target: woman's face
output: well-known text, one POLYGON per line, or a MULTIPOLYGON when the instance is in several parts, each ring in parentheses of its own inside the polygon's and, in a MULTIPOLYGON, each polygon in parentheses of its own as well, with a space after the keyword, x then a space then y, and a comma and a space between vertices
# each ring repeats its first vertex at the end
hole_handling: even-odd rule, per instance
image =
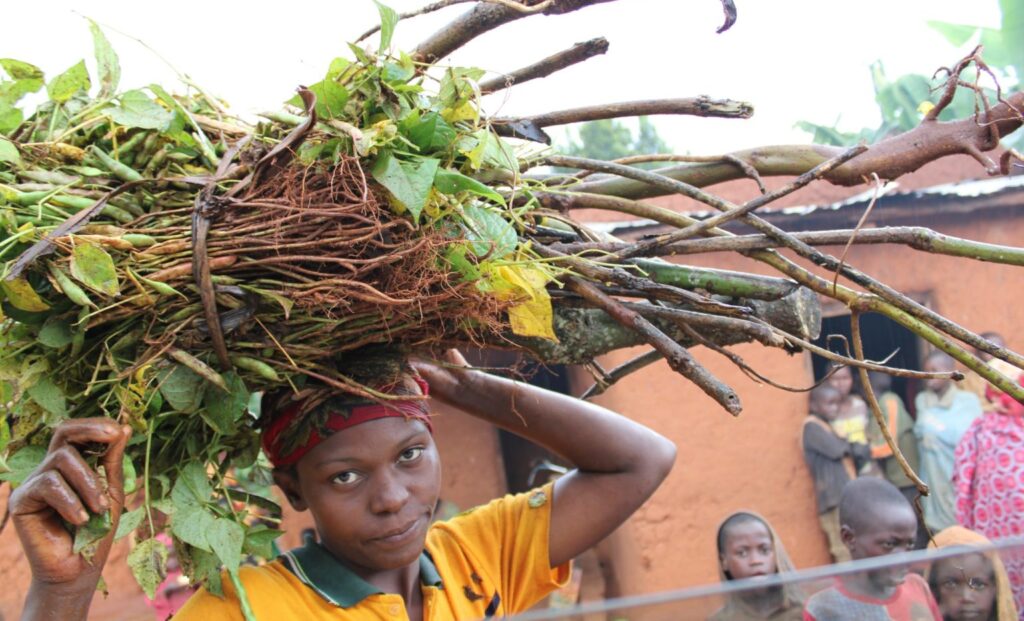
POLYGON ((844 398, 851 393, 853 382, 852 374, 849 368, 844 367, 835 372, 829 379, 828 383, 839 392, 841 397, 844 398))
POLYGON ((723 549, 720 554, 721 567, 731 579, 739 579, 770 575, 776 572, 776 561, 771 533, 761 521, 749 520, 730 526, 727 531, 723 549))
POLYGON ((980 554, 971 555, 939 561, 934 568, 934 583, 938 586, 936 596, 945 621, 987 621, 995 618, 996 587, 992 565, 986 557, 980 554))
POLYGON ((416 561, 423 549, 425 537, 439 495, 441 475, 440 460, 431 435, 422 421, 391 417, 360 424, 336 433, 316 446, 296 463, 295 476, 275 473, 275 478, 297 510, 309 509, 316 523, 321 542, 334 555, 343 559, 354 569, 372 572, 400 568, 416 561))

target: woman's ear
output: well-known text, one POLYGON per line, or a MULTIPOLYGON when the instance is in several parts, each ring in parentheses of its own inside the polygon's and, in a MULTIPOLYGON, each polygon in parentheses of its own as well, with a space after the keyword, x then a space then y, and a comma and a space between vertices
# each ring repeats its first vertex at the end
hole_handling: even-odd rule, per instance
POLYGON ((297 474, 293 468, 275 468, 272 473, 275 484, 283 491, 289 503, 294 510, 299 511, 304 511, 308 508, 308 504, 304 500, 298 480, 297 474))

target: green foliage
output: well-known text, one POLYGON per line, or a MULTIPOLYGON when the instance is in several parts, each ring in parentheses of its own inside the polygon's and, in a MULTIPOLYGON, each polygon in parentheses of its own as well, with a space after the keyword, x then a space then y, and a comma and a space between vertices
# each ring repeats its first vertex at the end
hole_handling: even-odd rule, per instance
POLYGON ((92 84, 83 59, 63 73, 52 79, 47 85, 47 92, 50 99, 57 104, 66 102, 73 96, 80 91, 89 89, 92 84))
POLYGON ((148 597, 153 598, 156 590, 166 574, 166 565, 168 557, 168 550, 162 542, 155 538, 150 538, 136 544, 129 554, 127 560, 133 575, 148 597))
POLYGON ((91 18, 89 22, 94 44, 94 50, 101 87, 97 99, 106 99, 114 95, 120 82, 121 71, 118 56, 103 32, 91 18))
MULTIPOLYGON (((190 259, 191 209, 202 186, 170 180, 213 177, 220 163, 250 166, 305 120, 292 108, 254 127, 223 113, 203 95, 175 96, 159 85, 119 92, 120 59, 97 24, 89 21, 96 58, 94 77, 82 61, 48 81, 38 67, 13 59, 0 59, 0 258, 6 275, 25 251, 76 214, 90 213, 87 223, 30 264, 19 277, 0 280, 0 343, 0 396, 12 414, 0 420, 0 479, 19 484, 44 457, 43 446, 52 427, 67 417, 107 416, 128 422, 137 432, 126 452, 126 494, 144 494, 122 518, 114 537, 123 538, 144 524, 151 509, 166 512, 181 564, 190 578, 218 593, 222 568, 235 580, 243 553, 268 557, 279 531, 254 523, 253 514, 281 515, 269 492, 268 463, 260 457, 257 426, 263 391, 304 385, 307 372, 321 372, 339 351, 335 333, 355 341, 367 336, 360 321, 311 304, 275 271, 240 275, 214 270, 215 293, 233 368, 223 369, 211 348, 199 295, 186 264, 190 259), (46 87, 49 100, 32 110, 22 109, 24 96, 46 87), (207 132, 206 118, 215 118, 239 130, 207 132), (242 154, 232 150, 245 134, 253 140, 242 154), (33 190, 13 186, 32 180, 33 190)), ((327 173, 357 158, 375 199, 386 199, 394 212, 380 215, 429 239, 438 260, 426 262, 446 284, 449 272, 514 310, 524 298, 533 302, 531 334, 550 334, 550 304, 544 309, 547 267, 530 267, 536 258, 519 234, 532 223, 533 202, 512 206, 507 198, 522 165, 514 147, 490 129, 478 110, 480 69, 449 67, 437 83, 420 71, 408 54, 389 52, 398 14, 379 4, 383 31, 377 53, 351 46, 352 58, 334 58, 322 80, 313 85, 319 122, 295 149, 303 169, 327 173)), ((163 576, 168 550, 154 538, 137 543, 128 560, 135 577, 150 594, 163 576)), ((94 523, 75 532, 76 548, 86 552, 111 526, 94 523)), ((393 322, 385 338, 402 345, 399 322, 393 322)), ((239 182, 233 177, 215 187, 220 195, 239 182)))

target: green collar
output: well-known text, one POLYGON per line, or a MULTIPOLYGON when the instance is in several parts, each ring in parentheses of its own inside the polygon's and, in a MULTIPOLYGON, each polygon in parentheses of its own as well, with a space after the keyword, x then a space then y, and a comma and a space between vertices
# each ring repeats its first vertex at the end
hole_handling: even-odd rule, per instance
MULTIPOLYGON (((334 605, 347 608, 358 604, 368 596, 383 593, 380 589, 363 580, 318 543, 308 542, 303 546, 285 553, 281 557, 286 567, 300 580, 334 605)), ((424 551, 419 558, 421 585, 443 588, 442 582, 435 565, 428 553, 424 551)))

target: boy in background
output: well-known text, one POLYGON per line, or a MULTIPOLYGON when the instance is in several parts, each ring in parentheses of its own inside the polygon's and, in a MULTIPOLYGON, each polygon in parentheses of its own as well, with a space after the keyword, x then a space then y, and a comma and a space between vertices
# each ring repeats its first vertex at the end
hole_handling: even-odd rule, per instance
MULTIPOLYGON (((804 621, 886 620, 899 621, 942 621, 942 616, 925 580, 901 565, 840 576, 834 585, 817 593, 808 600, 804 609, 804 621)), ((845 487, 839 507, 842 539, 854 560, 878 557, 911 550, 916 542, 917 519, 911 506, 897 488, 883 478, 867 477, 852 482, 845 487)))
MULTIPOLYGON (((913 472, 919 472, 919 461, 917 441, 914 431, 914 421, 909 414, 900 396, 891 390, 891 375, 876 371, 869 371, 869 381, 877 400, 888 431, 913 472)), ((869 420, 867 434, 871 449, 871 456, 876 462, 883 477, 897 487, 910 503, 914 503, 918 495, 917 488, 900 466, 884 437, 877 421, 872 415, 869 420)), ((915 548, 922 548, 928 543, 923 521, 919 520, 918 539, 915 548)))
POLYGON ((827 538, 830 551, 835 563, 851 559, 841 540, 838 508, 842 492, 847 483, 856 476, 850 443, 836 435, 830 424, 838 415, 842 397, 839 391, 827 384, 822 384, 811 391, 809 397, 809 415, 804 421, 801 441, 804 457, 814 482, 820 524, 827 538))

